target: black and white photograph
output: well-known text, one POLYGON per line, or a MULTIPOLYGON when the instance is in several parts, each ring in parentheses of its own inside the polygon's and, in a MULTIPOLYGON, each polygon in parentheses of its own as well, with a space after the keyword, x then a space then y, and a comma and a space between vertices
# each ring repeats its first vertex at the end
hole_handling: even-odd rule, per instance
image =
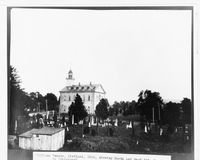
MULTIPOLYGON (((105 156, 109 153, 129 155, 139 154, 148 156, 146 160, 153 160, 148 155, 170 156, 170 160, 194 160, 194 72, 193 11, 193 6, 117 6, 43 7, 9 7, 7 28, 8 42, 8 78, 8 115, 7 119, 8 127, 8 160, 14 160, 25 159, 32 160, 34 152, 89 153, 101 153, 100 159, 111 159, 105 156)), ((65 160, 80 160, 80 157, 71 157, 65 160)), ((128 160, 144 160, 138 158, 128 160)))

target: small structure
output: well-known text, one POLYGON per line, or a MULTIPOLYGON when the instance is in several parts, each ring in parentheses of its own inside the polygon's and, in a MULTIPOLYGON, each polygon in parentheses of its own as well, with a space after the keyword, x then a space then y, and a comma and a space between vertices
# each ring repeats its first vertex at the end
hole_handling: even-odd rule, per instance
POLYGON ((42 127, 44 128, 36 129, 35 128, 20 135, 19 136, 19 147, 23 149, 32 150, 57 150, 63 147, 65 140, 65 129, 61 128, 46 127, 42 127))

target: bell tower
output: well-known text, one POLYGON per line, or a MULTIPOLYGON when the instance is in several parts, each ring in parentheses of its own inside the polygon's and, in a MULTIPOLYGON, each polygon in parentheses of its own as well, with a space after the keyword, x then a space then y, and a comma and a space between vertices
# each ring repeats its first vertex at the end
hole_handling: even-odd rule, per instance
POLYGON ((67 86, 70 86, 74 84, 75 79, 73 77, 73 73, 71 69, 70 69, 68 73, 68 77, 66 78, 67 82, 67 86))

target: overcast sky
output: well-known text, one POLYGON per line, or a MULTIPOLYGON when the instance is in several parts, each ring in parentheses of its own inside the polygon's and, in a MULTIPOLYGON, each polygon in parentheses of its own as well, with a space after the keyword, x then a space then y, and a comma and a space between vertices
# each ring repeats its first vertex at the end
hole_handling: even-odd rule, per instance
POLYGON ((181 99, 185 97, 191 98, 191 28, 190 11, 143 10, 74 10, 13 9, 11 13, 11 65, 17 68, 20 77, 22 81, 22 87, 28 92, 33 92, 38 91, 44 94, 51 92, 59 96, 59 91, 65 87, 66 79, 69 69, 72 69, 77 83, 86 84, 91 82, 102 84, 106 92, 106 96, 111 104, 115 101, 128 100, 137 100, 139 92, 146 89, 159 92, 163 99, 181 99))

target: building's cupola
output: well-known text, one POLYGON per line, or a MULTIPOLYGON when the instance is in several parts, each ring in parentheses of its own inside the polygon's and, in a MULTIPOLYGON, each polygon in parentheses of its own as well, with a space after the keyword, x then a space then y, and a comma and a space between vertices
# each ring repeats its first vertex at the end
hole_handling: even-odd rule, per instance
POLYGON ((68 77, 66 78, 67 82, 67 86, 70 86, 74 84, 74 80, 75 80, 73 77, 73 73, 71 69, 70 69, 68 73, 68 77))

